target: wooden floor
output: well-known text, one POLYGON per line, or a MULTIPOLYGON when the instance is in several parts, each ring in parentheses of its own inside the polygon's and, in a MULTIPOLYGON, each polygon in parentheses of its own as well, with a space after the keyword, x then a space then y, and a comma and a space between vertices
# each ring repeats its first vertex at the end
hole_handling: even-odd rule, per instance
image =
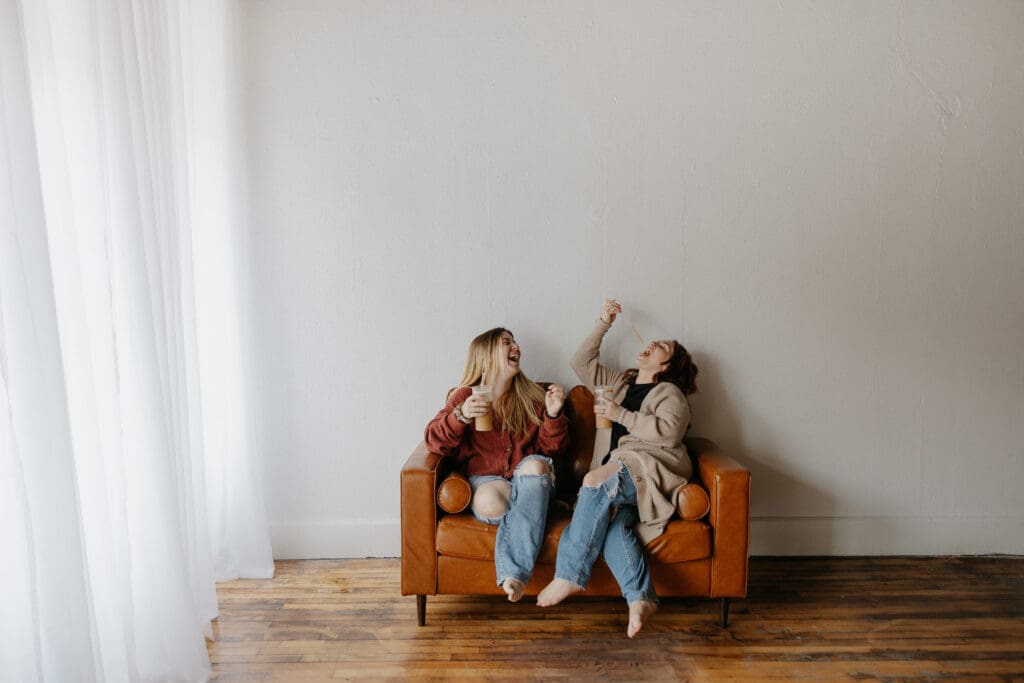
POLYGON ((791 558, 752 560, 748 599, 733 602, 728 629, 719 629, 717 601, 664 600, 655 619, 635 641, 625 638, 625 604, 619 600, 576 599, 547 610, 538 609, 531 598, 515 605, 498 598, 430 597, 427 604, 427 626, 416 627, 415 598, 399 595, 399 560, 342 560, 278 562, 274 580, 242 580, 219 584, 220 615, 209 650, 215 681, 283 681, 454 678, 482 680, 543 679, 658 680, 925 680, 1024 681, 1024 558, 791 558))

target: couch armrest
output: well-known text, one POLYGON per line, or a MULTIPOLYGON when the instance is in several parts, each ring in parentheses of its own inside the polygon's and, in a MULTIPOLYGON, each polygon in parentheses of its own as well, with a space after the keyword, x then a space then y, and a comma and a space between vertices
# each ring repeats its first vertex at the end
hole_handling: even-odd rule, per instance
POLYGON ((708 492, 711 504, 708 520, 713 529, 713 546, 711 588, 711 597, 745 597, 747 592, 749 555, 750 501, 750 471, 722 452, 713 441, 699 438, 688 438, 686 442, 687 448, 696 463, 700 477, 708 492))
POLYGON ((436 549, 437 508, 436 495, 439 478, 438 467, 442 456, 429 452, 422 442, 410 456, 401 471, 401 590, 403 595, 436 595, 437 554, 436 549))

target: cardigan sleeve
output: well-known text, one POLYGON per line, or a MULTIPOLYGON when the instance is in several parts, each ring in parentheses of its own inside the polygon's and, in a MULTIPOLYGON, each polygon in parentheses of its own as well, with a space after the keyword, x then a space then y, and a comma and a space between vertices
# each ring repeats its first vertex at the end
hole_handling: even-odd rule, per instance
POLYGON ((632 411, 621 408, 620 416, 615 420, 627 428, 629 434, 643 441, 658 445, 674 447, 681 443, 689 424, 690 414, 688 403, 680 390, 672 385, 673 390, 658 400, 652 407, 652 412, 632 411))
POLYGON ((448 455, 458 447, 468 426, 457 418, 454 414, 454 408, 466 400, 472 391, 469 387, 463 387, 451 392, 445 405, 425 428, 424 437, 425 444, 430 451, 442 455, 448 455))
POLYGON ((543 421, 538 433, 537 448, 542 454, 553 457, 563 454, 567 448, 569 440, 569 422, 564 408, 558 417, 550 419, 544 409, 543 421))
POLYGON ((622 378, 623 373, 606 367, 599 362, 600 347, 602 339, 611 326, 599 318, 592 330, 579 346, 571 359, 571 365, 581 382, 589 386, 605 385, 617 386, 622 378))

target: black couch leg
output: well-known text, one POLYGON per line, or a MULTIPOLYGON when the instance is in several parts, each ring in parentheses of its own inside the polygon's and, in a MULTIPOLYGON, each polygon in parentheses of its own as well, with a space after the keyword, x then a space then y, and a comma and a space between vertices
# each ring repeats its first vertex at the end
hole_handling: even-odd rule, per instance
POLYGON ((729 598, 720 598, 720 624, 722 628, 727 627, 728 623, 729 598))
POLYGON ((417 620, 418 626, 425 626, 426 595, 416 595, 417 605, 417 620))

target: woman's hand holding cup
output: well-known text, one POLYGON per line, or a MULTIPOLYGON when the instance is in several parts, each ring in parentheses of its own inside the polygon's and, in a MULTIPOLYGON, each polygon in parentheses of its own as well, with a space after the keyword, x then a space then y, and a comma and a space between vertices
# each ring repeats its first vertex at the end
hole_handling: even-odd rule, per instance
POLYGON ((595 399, 594 406, 594 411, 596 419, 596 428, 601 429, 608 429, 612 427, 612 422, 611 415, 618 416, 620 406, 611 399, 612 393, 612 387, 608 386, 598 386, 593 389, 595 399))
POLYGON ((620 412, 621 406, 609 398, 602 398, 595 401, 595 407, 594 411, 596 416, 613 422, 620 412))
POLYGON ((610 325, 615 321, 617 315, 622 312, 622 306, 614 299, 606 299, 603 306, 600 317, 603 322, 610 325))
POLYGON ((473 410, 474 426, 477 431, 491 431, 493 428, 492 400, 493 396, 492 391, 492 386, 481 384, 472 387, 472 394, 466 402, 474 401, 471 405, 471 410, 473 410))
POLYGON ((461 411, 466 418, 475 418, 487 414, 491 408, 491 403, 482 395, 478 393, 472 393, 462 404, 461 411))

